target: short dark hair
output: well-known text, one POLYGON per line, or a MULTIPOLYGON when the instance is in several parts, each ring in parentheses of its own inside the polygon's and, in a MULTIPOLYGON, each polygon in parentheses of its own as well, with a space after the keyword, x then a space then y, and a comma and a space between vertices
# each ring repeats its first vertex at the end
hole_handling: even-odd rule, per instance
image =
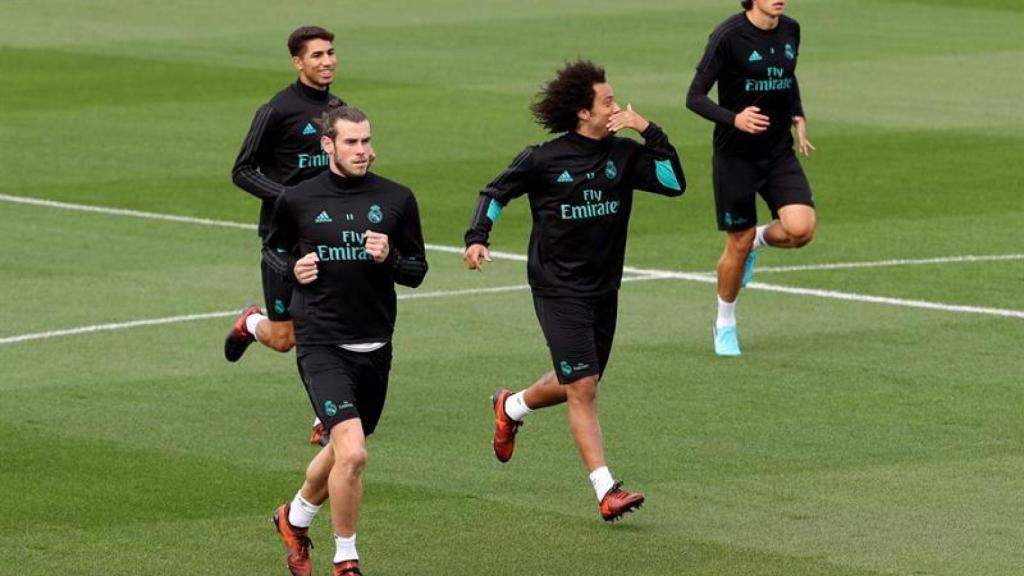
POLYGON ((368 120, 368 117, 360 109, 350 106, 331 106, 321 114, 317 121, 321 129, 321 134, 332 140, 336 139, 337 133, 336 124, 340 119, 354 123, 360 123, 368 120))
POLYGON ((574 130, 578 123, 577 112, 582 109, 591 109, 596 95, 594 85, 606 82, 605 70, 587 59, 568 62, 557 72, 557 76, 546 84, 536 96, 531 108, 535 121, 552 133, 568 132, 574 130))
POLYGON ((303 26, 294 30, 290 35, 287 42, 288 48, 290 53, 293 57, 302 55, 305 49, 306 43, 314 39, 319 39, 333 42, 335 37, 333 33, 319 26, 303 26))
POLYGON ((742 0, 741 3, 741 7, 745 10, 751 10, 753 7, 753 0, 742 0))

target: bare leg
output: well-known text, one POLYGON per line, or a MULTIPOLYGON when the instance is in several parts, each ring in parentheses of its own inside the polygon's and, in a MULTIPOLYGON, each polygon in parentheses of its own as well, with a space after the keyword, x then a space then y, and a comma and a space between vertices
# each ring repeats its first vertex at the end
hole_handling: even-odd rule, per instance
POLYGON ((603 447, 603 438, 597 411, 597 390, 598 380, 597 376, 589 376, 562 387, 566 389, 568 404, 568 419, 571 434, 586 468, 590 472, 606 465, 603 447))
POLYGON ((321 449, 307 467, 305 479, 301 489, 301 496, 311 504, 320 505, 328 499, 328 479, 334 464, 334 454, 329 445, 321 449))
POLYGON ((343 537, 351 537, 356 531, 362 496, 362 484, 361 475, 367 461, 367 453, 361 421, 357 419, 350 419, 333 426, 330 431, 331 441, 325 449, 332 450, 334 462, 329 475, 328 486, 331 505, 332 519, 335 533, 343 537))
POLYGON ((270 348, 280 352, 288 352, 295 346, 294 327, 292 320, 280 321, 272 321, 268 319, 264 319, 257 323, 256 332, 256 337, 259 342, 270 348))
POLYGON ((738 296, 744 269, 744 264, 752 245, 756 229, 751 228, 746 230, 729 232, 727 234, 725 248, 717 265, 717 279, 718 295, 724 302, 734 302, 738 296))
POLYGON ((543 375, 533 384, 524 391, 524 399, 527 406, 531 409, 537 409, 564 403, 567 398, 566 387, 559 383, 554 371, 549 371, 543 375))
POLYGON ((764 236, 765 241, 769 246, 781 248, 799 248, 809 243, 813 238, 816 225, 816 213, 813 207, 800 204, 791 204, 778 209, 779 219, 772 222, 765 231, 764 236))

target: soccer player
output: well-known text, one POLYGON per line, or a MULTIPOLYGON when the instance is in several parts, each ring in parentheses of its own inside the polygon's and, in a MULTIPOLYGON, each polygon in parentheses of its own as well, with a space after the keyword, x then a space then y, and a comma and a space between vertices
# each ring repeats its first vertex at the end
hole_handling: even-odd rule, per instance
POLYGON ((672 197, 684 193, 685 179, 678 155, 663 130, 629 107, 620 108, 603 69, 586 60, 566 64, 543 88, 531 108, 536 121, 558 137, 543 144, 525 148, 506 169, 482 190, 465 241, 464 263, 468 269, 482 270, 483 261, 491 261, 488 246, 490 230, 509 201, 527 194, 534 221, 529 243, 528 272, 535 310, 549 348, 554 369, 517 394, 502 388, 492 398, 495 427, 493 447, 496 458, 505 463, 512 457, 516 434, 525 416, 534 410, 566 402, 571 433, 590 478, 603 519, 610 522, 642 505, 644 495, 623 490, 607 467, 597 409, 597 389, 611 351, 617 316, 617 303, 634 188, 672 197), (626 128, 642 135, 644 144, 615 135, 626 128))
MULTIPOLYGON (((293 66, 298 73, 297 81, 282 90, 257 110, 232 170, 233 183, 262 201, 258 232, 265 239, 274 202, 286 186, 291 186, 325 171, 328 165, 328 158, 321 148, 319 133, 315 125, 316 120, 327 107, 344 105, 343 101, 329 92, 337 62, 332 33, 318 26, 304 26, 292 31, 287 42, 293 66)), ((266 315, 256 306, 248 307, 235 322, 225 341, 224 355, 228 361, 236 362, 253 341, 257 340, 266 346, 280 352, 289 352, 295 345, 294 327, 289 310, 293 285, 292 277, 279 275, 264 262, 262 266, 262 278, 266 315)))
POLYGON ((743 0, 743 11, 722 22, 712 33, 687 95, 687 107, 715 124, 713 144, 713 184, 719 229, 726 233, 726 244, 717 266, 718 311, 713 331, 715 353, 724 356, 740 355, 735 315, 736 301, 741 287, 749 282, 760 247, 799 248, 810 242, 815 231, 815 208, 809 183, 795 154, 791 127, 796 129, 798 150, 807 157, 815 148, 807 138, 806 123, 795 72, 800 44, 800 27, 796 21, 783 15, 785 0, 743 0), (769 223, 758 227, 755 200, 758 193, 766 202, 773 216, 769 223), (718 86, 718 104, 707 96, 715 82, 718 86))
POLYGON ((310 462, 303 485, 292 501, 279 506, 272 519, 288 551, 288 565, 295 576, 308 576, 311 572, 308 529, 321 505, 329 498, 336 543, 334 576, 361 575, 355 541, 362 494, 362 473, 367 458, 366 437, 373 433, 384 407, 392 356, 391 338, 396 317, 395 283, 416 288, 428 273, 417 203, 410 189, 368 171, 372 151, 370 122, 362 112, 352 107, 329 108, 323 115, 321 143, 329 158, 329 170, 282 193, 275 204, 263 252, 265 263, 277 274, 292 274, 297 283, 292 310, 296 329, 298 370, 314 410, 330 434, 330 441, 310 462))

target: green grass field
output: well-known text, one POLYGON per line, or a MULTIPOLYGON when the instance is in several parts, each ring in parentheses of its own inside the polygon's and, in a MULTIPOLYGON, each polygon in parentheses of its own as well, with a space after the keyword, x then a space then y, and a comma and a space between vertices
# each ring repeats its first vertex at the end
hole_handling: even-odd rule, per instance
MULTIPOLYGON (((499 466, 491 456, 488 394, 498 386, 521 388, 550 366, 519 260, 496 260, 483 275, 462 271, 457 254, 432 250, 422 298, 402 300, 389 405, 371 444, 359 548, 369 576, 428 575, 1019 575, 1024 565, 1024 242, 1022 236, 1024 45, 1024 5, 1015 0, 794 0, 787 11, 804 26, 799 76, 816 155, 804 162, 818 201, 818 238, 801 252, 766 251, 738 309, 744 356, 721 360, 710 351, 715 291, 707 276, 631 273, 622 290, 616 347, 602 387, 601 412, 611 470, 649 498, 643 510, 612 526, 602 523, 560 407, 531 415, 512 463, 499 466), (455 290, 503 288, 509 291, 451 294, 455 290)), ((271 510, 294 494, 313 449, 305 441, 312 417, 293 359, 255 347, 235 366, 221 358, 229 316, 23 340, 17 338, 83 327, 231 311, 260 299, 257 236, 250 230, 13 202, 16 197, 254 224, 258 202, 231 185, 229 170, 256 106, 293 79, 283 40, 295 26, 315 21, 336 31, 340 60, 336 91, 373 118, 379 172, 408 184, 418 193, 428 243, 458 247, 479 189, 524 146, 547 138, 528 118, 530 96, 562 61, 583 55, 605 64, 619 99, 664 126, 683 155, 690 191, 679 201, 641 195, 635 207, 627 264, 648 271, 710 273, 721 249, 710 191, 710 124, 683 109, 685 91, 709 33, 738 3, 707 0, 422 2, 390 0, 283 7, 279 2, 7 1, 0 7, 0 409, 0 575, 285 574, 282 549, 268 521, 271 510)), ((527 203, 509 207, 494 236, 494 249, 523 254, 530 224, 527 203)), ((327 574, 333 549, 327 513, 312 528, 317 574, 327 574)))

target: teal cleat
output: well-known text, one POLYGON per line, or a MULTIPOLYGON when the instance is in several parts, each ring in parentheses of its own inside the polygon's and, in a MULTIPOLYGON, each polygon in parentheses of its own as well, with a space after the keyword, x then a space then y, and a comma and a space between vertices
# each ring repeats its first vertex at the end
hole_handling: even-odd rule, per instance
POLYGON ((758 250, 752 249, 748 254, 745 261, 743 275, 741 281, 741 287, 746 287, 752 278, 756 261, 757 260, 758 250))
POLYGON ((741 353, 739 346, 736 325, 719 328, 715 327, 713 330, 715 353, 720 356, 739 356, 741 353))

